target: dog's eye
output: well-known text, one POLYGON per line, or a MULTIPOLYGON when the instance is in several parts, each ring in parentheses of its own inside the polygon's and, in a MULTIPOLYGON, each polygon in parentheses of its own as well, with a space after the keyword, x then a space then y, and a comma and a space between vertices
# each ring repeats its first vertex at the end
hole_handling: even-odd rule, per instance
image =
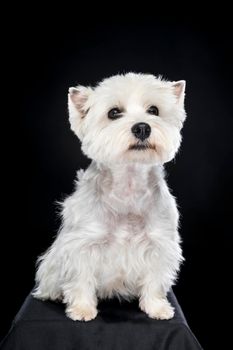
POLYGON ((119 108, 115 107, 116 108, 112 108, 108 113, 108 118, 111 119, 116 119, 120 117, 121 117, 122 112, 119 108))
POLYGON ((159 111, 157 107, 153 105, 154 106, 150 106, 147 110, 147 113, 158 116, 159 115, 159 111))

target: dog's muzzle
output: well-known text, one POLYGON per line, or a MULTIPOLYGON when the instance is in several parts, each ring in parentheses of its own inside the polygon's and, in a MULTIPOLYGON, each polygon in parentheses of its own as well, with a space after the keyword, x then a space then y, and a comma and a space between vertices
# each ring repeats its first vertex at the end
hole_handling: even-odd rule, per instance
POLYGON ((151 128, 149 124, 142 122, 138 123, 137 123, 132 126, 131 130, 135 137, 143 141, 149 137, 151 133, 151 128))

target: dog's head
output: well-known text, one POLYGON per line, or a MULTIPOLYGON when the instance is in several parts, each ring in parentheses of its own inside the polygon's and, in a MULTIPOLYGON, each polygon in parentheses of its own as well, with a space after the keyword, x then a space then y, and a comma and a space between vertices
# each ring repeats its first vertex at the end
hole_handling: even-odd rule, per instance
POLYGON ((185 81, 172 82, 164 81, 151 75, 129 73, 111 77, 104 80, 94 88, 79 86, 69 89, 69 112, 71 127, 82 143, 82 150, 88 157, 100 163, 125 163, 136 162, 162 164, 172 159, 178 150, 181 140, 180 131, 186 116, 184 108, 184 99, 185 81))

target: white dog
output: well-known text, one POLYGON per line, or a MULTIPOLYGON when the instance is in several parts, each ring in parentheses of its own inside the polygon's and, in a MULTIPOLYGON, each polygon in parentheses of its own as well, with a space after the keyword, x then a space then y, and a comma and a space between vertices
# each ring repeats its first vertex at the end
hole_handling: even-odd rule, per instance
POLYGON ((66 314, 74 320, 91 320, 97 316, 97 298, 109 298, 116 296, 129 299, 135 297, 139 297, 139 306, 149 317, 159 319, 171 319, 174 314, 173 308, 166 299, 166 294, 176 279, 180 264, 183 259, 178 231, 178 212, 174 198, 170 193, 164 177, 163 164, 174 157, 180 145, 181 139, 180 131, 186 116, 184 108, 185 81, 172 82, 166 81, 151 75, 129 73, 124 75, 117 75, 104 80, 94 88, 80 86, 69 89, 69 112, 71 127, 82 143, 82 150, 93 161, 87 170, 78 172, 78 179, 75 192, 63 202, 63 222, 62 227, 55 241, 45 254, 39 258, 36 278, 37 286, 33 295, 41 299, 62 300, 66 305, 66 314))

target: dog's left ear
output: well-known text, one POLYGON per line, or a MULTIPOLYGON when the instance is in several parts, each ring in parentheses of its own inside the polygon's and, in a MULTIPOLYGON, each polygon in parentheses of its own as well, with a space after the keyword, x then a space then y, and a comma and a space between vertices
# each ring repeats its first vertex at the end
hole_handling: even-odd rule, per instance
POLYGON ((179 80, 181 81, 174 82, 173 81, 172 86, 175 96, 176 94, 177 100, 177 102, 181 105, 185 104, 184 103, 185 91, 186 81, 184 80, 179 80))
POLYGON ((71 128, 80 139, 82 139, 83 135, 82 130, 82 121, 87 113, 89 108, 88 103, 89 98, 93 90, 92 88, 88 87, 80 86, 76 86, 78 87, 73 87, 69 88, 68 101, 69 115, 69 119, 71 126, 71 128))

